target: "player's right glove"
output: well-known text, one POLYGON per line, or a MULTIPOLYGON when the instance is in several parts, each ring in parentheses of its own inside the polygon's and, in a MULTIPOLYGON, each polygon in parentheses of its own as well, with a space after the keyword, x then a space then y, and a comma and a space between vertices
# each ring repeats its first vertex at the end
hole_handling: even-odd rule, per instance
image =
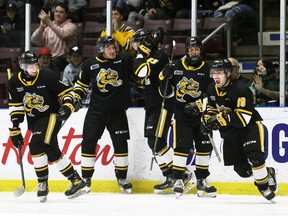
POLYGON ((175 64, 171 63, 167 64, 166 64, 163 69, 162 71, 162 75, 164 78, 165 79, 169 78, 168 79, 172 78, 175 68, 175 64))
POLYGON ((22 147, 22 146, 24 143, 23 137, 21 133, 21 129, 17 127, 18 128, 9 128, 10 136, 11 139, 13 144, 16 148, 21 147, 22 147))
POLYGON ((188 116, 193 118, 199 116, 202 111, 202 101, 203 100, 199 99, 193 102, 191 102, 185 105, 184 110, 184 111, 188 116))
POLYGON ((75 110, 75 108, 73 104, 68 102, 67 102, 65 103, 64 103, 62 107, 59 110, 57 115, 59 119, 63 121, 67 120, 70 116, 75 110))
POLYGON ((229 115, 223 112, 220 112, 220 113, 216 115, 212 115, 212 116, 208 114, 205 114, 202 120, 202 122, 207 131, 218 130, 223 126, 227 126, 230 121, 229 115))
POLYGON ((75 108, 74 112, 76 112, 82 108, 83 107, 82 100, 80 96, 81 95, 75 94, 74 95, 74 108, 75 108))

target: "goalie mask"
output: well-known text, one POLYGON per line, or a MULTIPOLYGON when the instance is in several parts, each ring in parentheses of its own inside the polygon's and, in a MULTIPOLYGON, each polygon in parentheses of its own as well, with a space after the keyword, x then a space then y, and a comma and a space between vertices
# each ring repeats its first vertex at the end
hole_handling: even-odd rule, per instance
POLYGON ((188 37, 186 40, 185 45, 186 61, 188 65, 192 66, 198 64, 202 59, 201 53, 202 47, 202 42, 199 37, 188 37), (190 52, 189 54, 189 48, 190 48, 192 47, 196 50, 194 52, 190 52))
POLYGON ((38 58, 36 54, 31 51, 25 51, 18 59, 19 65, 20 67, 28 77, 34 77, 36 74, 39 68, 38 62, 38 58))

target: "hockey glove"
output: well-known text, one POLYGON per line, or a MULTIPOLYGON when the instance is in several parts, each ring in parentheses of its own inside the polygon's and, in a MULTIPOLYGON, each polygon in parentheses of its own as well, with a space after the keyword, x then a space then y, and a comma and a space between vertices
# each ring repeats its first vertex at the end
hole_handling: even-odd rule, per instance
POLYGON ((21 129, 19 128, 9 128, 10 136, 11 139, 13 144, 16 148, 20 147, 21 148, 24 143, 23 137, 21 133, 21 129))
POLYGON ((175 64, 171 63, 167 64, 166 64, 163 69, 162 71, 162 75, 164 78, 165 79, 171 79, 174 73, 175 68, 175 64))
POLYGON ((153 33, 154 40, 153 41, 155 42, 156 46, 157 49, 158 45, 158 44, 163 42, 164 35, 165 33, 164 34, 164 30, 161 26, 157 28, 153 33))
POLYGON ((63 121, 67 120, 70 116, 75 110, 75 108, 72 103, 65 103, 59 110, 58 115, 57 115, 59 119, 63 121))
POLYGON ((191 102, 185 105, 184 111, 188 116, 193 118, 199 116, 199 115, 202 111, 202 103, 201 99, 196 100, 195 102, 191 102))
POLYGON ((228 115, 223 112, 220 112, 219 114, 211 116, 207 114, 205 115, 204 116, 203 124, 206 129, 211 131, 214 130, 218 130, 223 126, 227 126, 230 120, 228 115))
POLYGON ((74 112, 76 112, 82 108, 83 107, 82 100, 80 96, 81 95, 75 94, 74 97, 74 108, 75 108, 74 112))
POLYGON ((155 39, 153 34, 150 33, 140 44, 140 46, 138 48, 138 52, 144 56, 144 57, 148 58, 153 50, 157 49, 158 45, 157 39, 155 39))

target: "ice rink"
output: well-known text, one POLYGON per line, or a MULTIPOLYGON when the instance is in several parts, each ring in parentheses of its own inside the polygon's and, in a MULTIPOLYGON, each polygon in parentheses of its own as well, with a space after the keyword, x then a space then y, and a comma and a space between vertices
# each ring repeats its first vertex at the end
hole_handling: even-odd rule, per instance
POLYGON ((288 209, 288 196, 279 196, 275 198, 276 204, 271 203, 260 196, 218 195, 217 198, 198 198, 196 195, 190 194, 185 195, 176 200, 173 194, 166 195, 146 194, 129 194, 93 193, 87 194, 72 200, 68 200, 63 193, 49 193, 47 203, 40 203, 36 196, 36 192, 26 192, 20 197, 14 197, 12 192, 0 192, 0 216, 13 216, 17 215, 28 216, 45 216, 50 215, 57 216, 64 215, 75 216, 83 215, 87 216, 91 215, 104 216, 171 216, 180 215, 227 216, 253 216, 282 216, 287 215, 288 209))

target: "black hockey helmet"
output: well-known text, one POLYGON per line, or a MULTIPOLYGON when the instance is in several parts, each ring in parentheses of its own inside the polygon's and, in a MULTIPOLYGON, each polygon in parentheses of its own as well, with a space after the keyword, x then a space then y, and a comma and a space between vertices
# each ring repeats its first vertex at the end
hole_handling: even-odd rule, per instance
POLYGON ((196 36, 192 36, 194 37, 188 37, 185 42, 185 48, 186 58, 188 62, 189 65, 194 65, 200 62, 202 57, 201 55, 202 55, 200 52, 200 56, 194 56, 190 57, 188 51, 189 47, 195 46, 199 47, 202 52, 202 42, 200 38, 196 36))
POLYGON ((113 44, 115 45, 115 40, 110 36, 102 36, 104 37, 100 37, 97 41, 96 48, 97 46, 97 51, 99 54, 103 54, 104 53, 104 49, 106 45, 113 44))
POLYGON ((18 61, 20 65, 21 67, 21 65, 32 64, 38 63, 38 58, 36 54, 29 50, 27 51, 25 51, 19 58, 18 56, 18 61))
POLYGON ((225 73, 229 75, 228 76, 230 75, 232 71, 232 65, 231 61, 230 61, 227 59, 218 59, 213 61, 211 66, 210 71, 211 75, 214 71, 220 70, 224 70, 225 73), (229 72, 230 74, 228 74, 229 72))
POLYGON ((135 32, 134 33, 132 38, 132 42, 141 42, 148 36, 150 32, 144 28, 141 28, 139 29, 135 32))

